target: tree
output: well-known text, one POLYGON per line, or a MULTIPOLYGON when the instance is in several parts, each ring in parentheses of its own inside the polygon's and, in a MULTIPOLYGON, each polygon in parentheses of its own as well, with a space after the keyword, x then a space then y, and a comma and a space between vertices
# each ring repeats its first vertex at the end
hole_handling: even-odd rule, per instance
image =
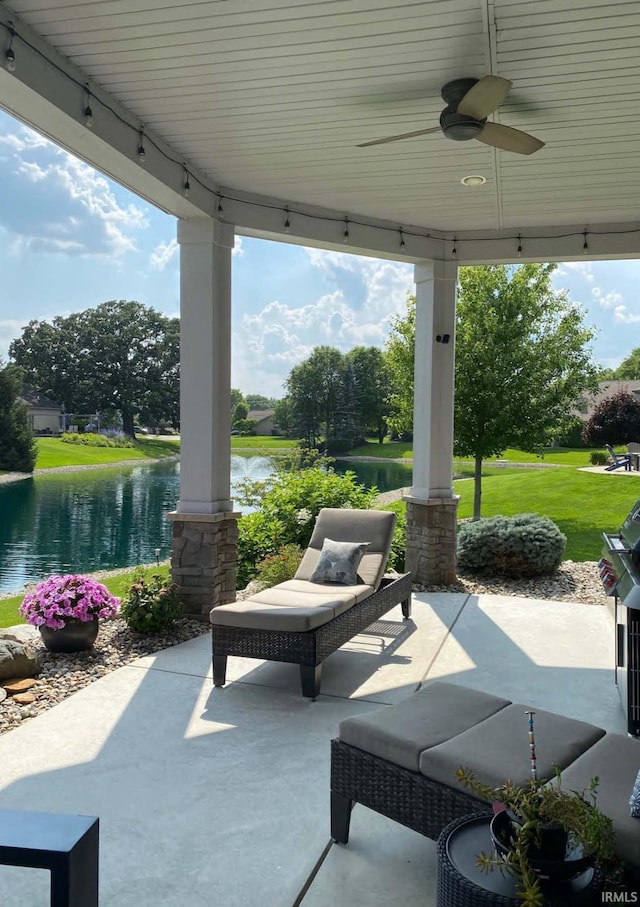
MULTIPOLYGON (((249 412, 249 407, 246 401, 239 401, 235 406, 233 410, 232 417, 232 424, 240 421, 246 420, 249 412)), ((232 427, 237 427, 235 424, 232 427)))
POLYGON ((618 380, 631 380, 640 379, 640 348, 634 348, 630 354, 624 359, 620 365, 614 372, 612 377, 618 380))
POLYGON ((13 365, 3 366, 0 360, 0 469, 4 470, 29 473, 33 472, 37 458, 37 448, 32 429, 29 423, 27 406, 20 398, 24 374, 22 370, 13 365))
POLYGON ((289 397, 287 396, 275 402, 273 421, 274 425, 278 428, 280 432, 289 437, 293 431, 293 421, 289 397))
POLYGON ((337 436, 341 418, 340 412, 344 399, 343 393, 345 368, 344 357, 339 350, 326 346, 315 347, 308 359, 293 368, 286 381, 293 423, 297 431, 310 447, 317 447, 316 441, 323 435, 328 442, 337 436))
POLYGON ((553 292, 550 281, 555 264, 527 264, 517 267, 503 265, 460 268, 456 323, 456 342, 454 451, 457 456, 472 456, 475 462, 474 520, 480 517, 482 464, 485 458, 502 453, 510 445, 529 451, 540 449, 550 432, 557 432, 570 423, 572 405, 583 391, 597 388, 597 370, 588 345, 596 332, 584 324, 584 311, 569 301, 566 291, 553 292))
POLYGON ((388 395, 389 411, 386 421, 392 431, 398 435, 412 432, 413 426, 415 325, 415 297, 408 295, 407 300, 407 311, 405 315, 395 317, 391 323, 392 332, 386 342, 385 361, 389 376, 389 391, 388 395))
MULTIPOLYGON (((526 450, 538 450, 550 432, 558 433, 570 424, 572 404, 585 391, 596 391, 598 374, 588 346, 595 332, 584 324, 584 311, 569 301, 566 292, 553 292, 550 283, 555 264, 528 264, 517 267, 504 265, 460 268, 456 323, 454 454, 475 459, 474 518, 480 517, 482 462, 488 457, 502 453, 510 445, 526 450)), ((409 297, 407 314, 393 323, 394 332, 387 345, 387 360, 392 371, 391 400, 394 412, 389 421, 393 429, 406 431, 413 424, 413 368, 415 333, 415 300, 409 297)))
POLYGON ((28 381, 44 393, 62 402, 68 412, 93 412, 113 407, 120 413, 125 433, 134 437, 134 417, 138 414, 145 420, 156 422, 164 420, 177 424, 179 412, 179 320, 169 318, 139 303, 131 301, 112 301, 67 317, 57 316, 52 323, 31 321, 10 347, 10 356, 24 369, 28 381))
POLYGON ((360 427, 365 431, 376 435, 381 445, 387 432, 387 421, 390 412, 389 393, 390 370, 383 351, 376 347, 366 347, 358 346, 347 353, 345 359, 352 369, 356 385, 358 389, 359 419, 360 427))
POLYGON ((243 394, 241 390, 235 388, 231 388, 231 404, 230 402, 231 409, 232 413, 238 403, 247 403, 243 394))
POLYGON ((263 410, 275 408, 276 401, 272 398, 268 398, 262 395, 256 394, 246 394, 246 402, 250 410, 263 410))
POLYGON ((622 389, 598 403, 583 430, 583 439, 586 444, 597 446, 607 444, 611 445, 635 442, 640 438, 640 401, 633 395, 626 390, 622 389))

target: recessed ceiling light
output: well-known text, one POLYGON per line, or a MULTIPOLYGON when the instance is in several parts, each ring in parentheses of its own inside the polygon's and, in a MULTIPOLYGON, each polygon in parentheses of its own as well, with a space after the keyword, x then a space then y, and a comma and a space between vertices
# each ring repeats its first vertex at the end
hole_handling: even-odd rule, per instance
POLYGON ((474 187, 483 185, 488 181, 484 176, 478 175, 470 175, 462 178, 461 183, 466 186, 474 187))

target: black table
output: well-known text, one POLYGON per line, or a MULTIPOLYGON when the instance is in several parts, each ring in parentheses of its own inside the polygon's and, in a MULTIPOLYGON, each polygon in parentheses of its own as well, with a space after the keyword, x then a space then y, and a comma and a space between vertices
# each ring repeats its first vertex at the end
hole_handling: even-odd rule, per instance
MULTIPOLYGON (((517 907, 522 903, 517 896, 517 881, 509 874, 501 872, 499 868, 493 868, 487 873, 477 866, 477 857, 480 852, 491 852, 492 847, 489 830, 491 816, 483 815, 467 816, 450 823, 443 831, 438 840, 437 859, 437 907, 517 907)), ((545 907, 573 907, 600 904, 600 880, 592 868, 571 881, 545 887, 545 907)))
POLYGON ((51 907, 98 907, 98 869, 99 819, 95 817, 0 809, 0 864, 47 869, 51 870, 51 907))

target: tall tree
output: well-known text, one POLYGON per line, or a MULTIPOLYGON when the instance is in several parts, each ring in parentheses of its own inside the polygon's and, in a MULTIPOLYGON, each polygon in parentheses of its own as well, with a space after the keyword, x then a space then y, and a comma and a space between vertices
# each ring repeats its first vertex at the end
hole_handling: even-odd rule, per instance
POLYGON ((640 402, 637 397, 626 390, 621 389, 602 400, 597 404, 592 415, 584 427, 582 435, 584 442, 590 445, 610 445, 623 444, 640 441, 640 402))
POLYGON ((390 412, 389 393, 390 370, 383 352, 380 348, 358 346, 347 353, 345 359, 353 371, 354 379, 358 389, 359 421, 363 430, 375 434, 381 445, 387 432, 387 420, 390 412))
MULTIPOLYGON (((458 456, 472 457, 475 462, 474 519, 481 514, 482 462, 488 457, 502 453, 510 445, 533 451, 543 445, 549 432, 558 432, 570 423, 572 405, 583 391, 596 391, 598 374, 589 346, 595 332, 584 324, 584 311, 569 300, 565 292, 553 292, 550 279, 556 265, 525 264, 516 268, 504 265, 460 268, 456 323, 454 452, 458 456)), ((413 369, 415 326, 415 299, 409 298, 407 316, 396 320, 386 353, 393 372, 392 383, 393 425, 405 430, 413 421, 413 369)))
POLYGON ((640 348, 634 348, 629 355, 625 358, 614 372, 612 377, 618 380, 629 380, 640 379, 640 348))
POLYGON ((259 394, 246 394, 245 397, 249 410, 263 410, 275 408, 276 401, 272 398, 268 398, 259 394))
POLYGON ((339 350, 326 346, 315 347, 308 359, 293 368, 286 382, 292 416, 296 429, 311 447, 315 447, 319 438, 323 435, 329 441, 337 436, 340 419, 340 410, 343 398, 345 364, 343 355, 339 350))
POLYGON ((407 313, 403 316, 396 316, 391 322, 392 331, 386 343, 385 360, 389 375, 389 386, 388 399, 390 408, 387 420, 390 429, 398 435, 412 432, 413 426, 415 326, 415 297, 408 295, 407 300, 407 313))
POLYGON ((37 448, 32 429, 29 423, 27 406, 20 398, 24 374, 21 369, 13 365, 3 366, 0 360, 0 469, 4 470, 29 473, 33 471, 37 457, 37 448))
POLYGON ((46 394, 63 403, 68 412, 94 412, 104 408, 114 408, 121 414, 124 432, 134 437, 134 417, 138 414, 151 421, 168 420, 175 424, 179 410, 179 322, 133 301, 112 301, 67 317, 57 316, 52 323, 31 321, 10 347, 10 355, 25 371, 28 381, 46 394))

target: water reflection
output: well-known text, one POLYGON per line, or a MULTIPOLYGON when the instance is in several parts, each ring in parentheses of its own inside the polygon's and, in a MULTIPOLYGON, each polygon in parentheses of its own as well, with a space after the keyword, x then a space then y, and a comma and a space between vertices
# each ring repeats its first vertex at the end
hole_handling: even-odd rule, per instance
MULTIPOLYGON (((169 557, 171 546, 171 525, 166 518, 166 513, 174 509, 179 496, 179 463, 162 461, 152 465, 123 469, 92 470, 49 475, 0 486, 0 592, 20 589, 27 582, 35 581, 50 573, 96 571, 153 562, 158 548, 162 559, 169 557)), ((335 471, 355 470, 361 483, 376 485, 381 491, 411 484, 410 470, 400 464, 345 463, 338 462, 335 471)), ((272 473, 273 467, 269 457, 233 455, 231 459, 232 488, 245 478, 265 479, 272 473)))

